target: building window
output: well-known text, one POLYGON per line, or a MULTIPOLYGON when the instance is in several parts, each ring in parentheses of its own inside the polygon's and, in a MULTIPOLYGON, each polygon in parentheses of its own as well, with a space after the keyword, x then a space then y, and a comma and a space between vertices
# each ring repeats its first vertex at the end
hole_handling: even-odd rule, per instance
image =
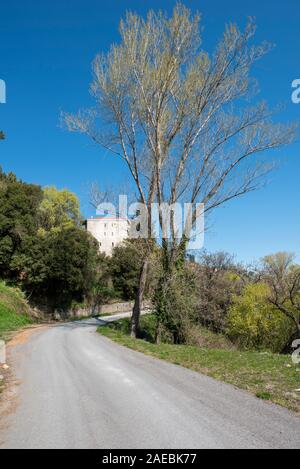
POLYGON ((114 247, 114 242, 112 242, 112 247, 114 247))

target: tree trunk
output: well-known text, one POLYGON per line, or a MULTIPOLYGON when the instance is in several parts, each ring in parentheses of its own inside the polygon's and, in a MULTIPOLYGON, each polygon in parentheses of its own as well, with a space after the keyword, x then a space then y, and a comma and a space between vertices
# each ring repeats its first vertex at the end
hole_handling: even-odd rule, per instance
POLYGON ((161 324, 159 319, 157 322, 155 338, 155 342, 158 346, 161 342, 161 324))
POLYGON ((138 290, 136 296, 132 314, 131 321, 131 336, 136 338, 138 334, 139 330, 140 317, 144 295, 146 284, 147 278, 147 274, 149 262, 149 258, 147 256, 143 262, 140 274, 139 281, 138 290))

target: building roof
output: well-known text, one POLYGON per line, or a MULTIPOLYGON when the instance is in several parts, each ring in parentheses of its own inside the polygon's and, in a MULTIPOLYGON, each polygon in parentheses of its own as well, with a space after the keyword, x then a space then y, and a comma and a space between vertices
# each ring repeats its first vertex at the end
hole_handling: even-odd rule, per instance
POLYGON ((105 215, 100 215, 93 217, 88 218, 87 221, 101 221, 106 220, 123 221, 130 221, 126 218, 122 217, 112 217, 111 215, 107 214, 105 215))

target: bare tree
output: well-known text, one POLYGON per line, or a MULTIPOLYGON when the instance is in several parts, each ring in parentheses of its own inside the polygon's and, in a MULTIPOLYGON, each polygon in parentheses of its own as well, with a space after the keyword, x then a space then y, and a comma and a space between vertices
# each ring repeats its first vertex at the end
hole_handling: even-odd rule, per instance
POLYGON ((203 251, 199 260, 199 264, 196 267, 197 274, 198 316, 198 320, 205 326, 217 332, 224 332, 227 322, 227 318, 233 295, 240 293, 247 282, 248 273, 246 269, 243 265, 236 263, 233 256, 223 251, 214 253, 203 251))
MULTIPOLYGON (((152 221, 150 208, 153 201, 158 202, 161 226, 163 221, 162 208, 166 203, 171 205, 177 202, 204 203, 206 213, 230 200, 257 189, 270 169, 262 155, 267 150, 274 149, 293 140, 295 133, 295 126, 273 124, 266 103, 255 103, 255 82, 250 76, 250 71, 254 63, 270 50, 269 44, 250 45, 256 29, 251 19, 245 30, 241 32, 236 25, 228 25, 212 56, 202 49, 199 28, 200 14, 193 15, 186 7, 178 3, 169 19, 164 13, 150 11, 146 20, 130 12, 120 24, 121 42, 117 45, 113 45, 107 54, 97 56, 93 65, 94 78, 91 87, 91 92, 95 100, 95 108, 72 115, 63 116, 68 129, 86 134, 95 142, 125 162, 136 186, 139 200, 147 207, 148 233, 150 240, 152 221)), ((199 215, 195 205, 191 225, 184 227, 183 236, 178 239, 174 223, 174 217, 171 213, 171 239, 164 235, 162 240, 166 273, 186 251, 191 231, 199 215)), ((140 283, 132 319, 132 334, 136 334, 148 266, 148 256, 146 256, 141 270, 140 283)))
POLYGON ((263 277, 270 287, 270 294, 269 301, 294 323, 297 338, 300 338, 300 266, 294 263, 295 257, 293 254, 285 252, 280 252, 276 254, 267 256, 263 260, 263 277))
POLYGON ((138 200, 137 194, 133 192, 129 184, 109 184, 108 186, 104 186, 97 181, 93 182, 89 185, 89 201, 90 205, 96 209, 101 208, 102 204, 111 204, 114 206, 117 216, 119 211, 119 195, 126 195, 128 205, 135 204, 138 200))

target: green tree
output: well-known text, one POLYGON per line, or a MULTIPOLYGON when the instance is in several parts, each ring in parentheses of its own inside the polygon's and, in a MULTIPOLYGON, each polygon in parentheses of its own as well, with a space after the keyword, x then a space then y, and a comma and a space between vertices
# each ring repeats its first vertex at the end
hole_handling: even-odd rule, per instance
POLYGON ((85 297, 89 296, 97 274, 98 250, 97 242, 84 230, 74 226, 62 227, 59 231, 53 230, 27 240, 25 253, 14 257, 14 267, 22 272, 22 283, 30 297, 34 302, 45 307, 50 313, 57 309, 65 311, 70 308, 72 301, 82 302, 85 297))
POLYGON ((99 307, 104 304, 116 298, 117 294, 114 288, 113 282, 111 277, 110 260, 105 254, 99 253, 97 260, 96 270, 92 280, 89 292, 86 296, 86 301, 88 305, 92 307, 93 314, 99 313, 99 307))
MULTIPOLYGON (((148 250, 149 244, 148 242, 142 239, 128 239, 120 245, 114 248, 112 256, 110 260, 110 271, 115 291, 117 295, 125 300, 133 300, 136 296, 139 286, 139 279, 143 260, 148 250)), ((149 296, 154 282, 155 282, 153 268, 153 263, 156 257, 156 249, 151 246, 152 255, 149 260, 148 277, 145 286, 145 297, 149 296)))
POLYGON ((114 248, 110 263, 110 268, 113 284, 117 295, 124 300, 132 300, 135 298, 138 288, 140 271, 143 260, 143 251, 144 245, 143 240, 127 240, 121 245, 114 248))
POLYGON ((35 236, 38 226, 37 212, 42 198, 42 191, 40 186, 25 183, 17 179, 15 175, 11 173, 5 175, 0 168, 0 276, 6 278, 17 279, 19 272, 15 270, 12 264, 13 257, 20 255, 24 252, 27 239, 35 236))
POLYGON ((271 305, 268 300, 270 292, 268 285, 261 283, 247 285, 241 295, 234 295, 229 315, 227 331, 229 338, 241 347, 246 349, 269 350, 276 352, 281 352, 285 347, 291 332, 291 325, 287 319, 279 312, 277 308, 271 305))
POLYGON ((73 193, 66 189, 59 190, 53 186, 43 188, 43 199, 39 207, 38 214, 39 225, 41 229, 41 232, 52 230, 58 230, 72 226, 79 226, 82 220, 82 216, 80 212, 80 204, 77 196, 73 193))
POLYGON ((0 276, 21 285, 32 301, 39 305, 45 306, 46 310, 53 312, 57 307, 64 310, 69 308, 73 300, 81 301, 89 295, 99 277, 98 254, 98 244, 82 227, 80 223, 81 219, 78 200, 76 196, 67 190, 59 191, 53 187, 47 188, 43 192, 39 186, 25 183, 17 179, 14 174, 5 174, 0 170, 0 276))

